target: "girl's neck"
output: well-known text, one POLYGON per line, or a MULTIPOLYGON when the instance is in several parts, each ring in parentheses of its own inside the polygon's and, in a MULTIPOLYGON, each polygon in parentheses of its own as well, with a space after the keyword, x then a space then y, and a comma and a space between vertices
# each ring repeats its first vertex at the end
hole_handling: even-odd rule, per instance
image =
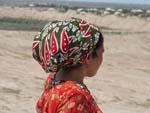
POLYGON ((62 80, 69 81, 75 81, 81 84, 83 84, 84 76, 82 72, 80 71, 73 70, 73 71, 66 72, 64 71, 58 71, 60 72, 56 73, 55 78, 56 81, 62 80))

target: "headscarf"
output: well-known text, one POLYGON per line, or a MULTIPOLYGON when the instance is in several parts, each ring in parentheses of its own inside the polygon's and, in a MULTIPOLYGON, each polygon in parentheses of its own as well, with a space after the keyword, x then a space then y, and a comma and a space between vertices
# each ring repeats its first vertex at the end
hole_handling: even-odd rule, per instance
POLYGON ((45 26, 38 35, 36 35, 33 41, 32 47, 33 55, 34 59, 39 62, 39 63, 46 72, 57 72, 61 69, 71 67, 80 64, 84 63, 89 57, 89 56, 93 51, 99 39, 100 33, 101 35, 100 29, 96 26, 82 19, 78 18, 72 18, 69 20, 58 20, 50 22, 47 24, 45 26))

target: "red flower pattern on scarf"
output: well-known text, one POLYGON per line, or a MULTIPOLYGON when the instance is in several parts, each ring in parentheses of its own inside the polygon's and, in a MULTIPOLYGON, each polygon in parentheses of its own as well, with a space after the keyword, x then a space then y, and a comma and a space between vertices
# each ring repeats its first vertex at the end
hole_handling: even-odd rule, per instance
POLYGON ((67 53, 68 51, 69 43, 69 39, 66 31, 64 30, 62 30, 61 35, 61 45, 60 43, 61 47, 61 51, 64 53, 67 53))
POLYGON ((51 37, 50 46, 52 55, 56 54, 57 53, 59 48, 56 36, 55 35, 55 31, 53 31, 51 35, 51 37))

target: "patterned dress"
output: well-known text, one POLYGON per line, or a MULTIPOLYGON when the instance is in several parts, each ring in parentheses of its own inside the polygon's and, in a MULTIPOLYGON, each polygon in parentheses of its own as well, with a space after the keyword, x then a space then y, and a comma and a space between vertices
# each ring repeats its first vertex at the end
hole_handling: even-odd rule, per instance
POLYGON ((95 101, 88 90, 87 89, 76 82, 74 81, 67 81, 61 82, 57 84, 51 86, 49 85, 52 81, 52 77, 53 76, 49 75, 46 81, 46 83, 43 92, 36 105, 36 107, 37 113, 102 113, 102 112, 99 108, 95 101))

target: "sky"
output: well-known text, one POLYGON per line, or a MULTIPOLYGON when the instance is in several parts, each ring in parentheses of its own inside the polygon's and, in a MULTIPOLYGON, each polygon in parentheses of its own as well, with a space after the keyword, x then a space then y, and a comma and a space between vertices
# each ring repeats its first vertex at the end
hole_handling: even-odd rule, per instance
POLYGON ((88 2, 86 1, 93 2, 99 2, 112 3, 126 3, 139 4, 149 4, 150 6, 150 0, 65 0, 68 1, 83 1, 88 2))

